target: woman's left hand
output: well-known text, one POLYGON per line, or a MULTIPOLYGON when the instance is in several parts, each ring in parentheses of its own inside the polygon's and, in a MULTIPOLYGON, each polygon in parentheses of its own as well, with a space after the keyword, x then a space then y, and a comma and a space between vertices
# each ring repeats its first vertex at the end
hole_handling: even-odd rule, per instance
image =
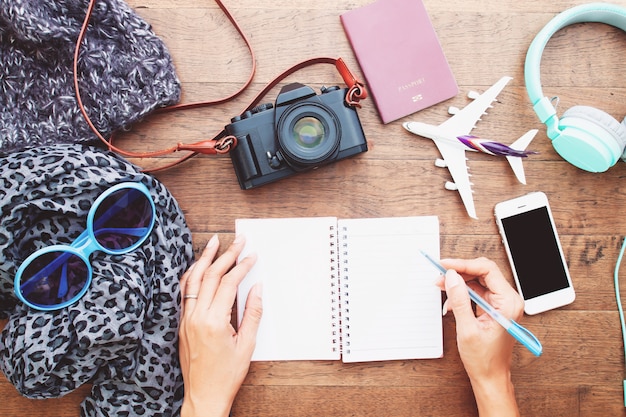
POLYGON ((179 354, 184 382, 185 396, 180 416, 228 416, 235 397, 248 371, 255 345, 257 332, 262 313, 261 289, 259 284, 255 285, 249 293, 243 318, 237 332, 231 324, 231 313, 239 284, 255 263, 256 256, 250 255, 233 267, 246 242, 241 236, 237 236, 225 253, 215 259, 219 246, 217 234, 208 243, 201 256, 181 278, 182 305, 179 338, 179 354))

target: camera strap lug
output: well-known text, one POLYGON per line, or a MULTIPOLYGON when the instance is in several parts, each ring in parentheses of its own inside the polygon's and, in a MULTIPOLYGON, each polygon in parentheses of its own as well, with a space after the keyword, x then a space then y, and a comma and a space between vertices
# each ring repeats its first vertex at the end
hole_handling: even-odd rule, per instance
POLYGON ((191 151, 197 153, 212 155, 217 154, 227 154, 237 143, 237 137, 230 135, 229 136, 225 136, 218 139, 206 140, 191 144, 187 144, 179 143, 176 150, 179 151, 191 151))
POLYGON ((335 65, 343 79, 345 83, 349 88, 346 98, 346 103, 351 106, 361 107, 359 101, 367 98, 367 92, 363 83, 362 83, 352 74, 342 58, 337 58, 335 65))

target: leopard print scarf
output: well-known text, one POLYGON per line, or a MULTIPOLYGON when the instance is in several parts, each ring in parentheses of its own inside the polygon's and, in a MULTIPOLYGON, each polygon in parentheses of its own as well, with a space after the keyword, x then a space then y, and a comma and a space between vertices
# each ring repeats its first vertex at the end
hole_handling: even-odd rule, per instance
POLYGON ((177 202, 162 184, 115 154, 89 146, 70 144, 36 148, 0 157, 0 316, 9 319, 0 336, 0 368, 21 394, 31 398, 59 397, 86 383, 92 383, 92 391, 81 405, 81 416, 168 416, 178 414, 182 400, 182 380, 177 351, 180 292, 178 281, 192 260, 192 237, 177 202), (13 293, 13 280, 20 263, 35 250, 53 244, 68 244, 84 230, 88 209, 99 194, 113 184, 125 181, 142 182, 148 187, 155 201, 157 216, 152 234, 140 248, 128 254, 113 256, 98 252, 92 254, 93 280, 87 294, 73 305, 53 312, 36 311, 20 303, 13 293))

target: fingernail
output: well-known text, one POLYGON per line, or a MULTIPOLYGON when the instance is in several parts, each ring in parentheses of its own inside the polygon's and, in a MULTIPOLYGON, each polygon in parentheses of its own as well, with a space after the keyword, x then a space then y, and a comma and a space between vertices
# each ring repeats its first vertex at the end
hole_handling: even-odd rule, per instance
POLYGON ((206 247, 207 249, 215 247, 218 243, 219 241, 219 237, 218 239, 217 235, 212 235, 214 236, 210 238, 206 245, 206 247))
POLYGON ((445 276, 445 280, 446 288, 451 288, 449 289, 456 287, 460 282, 459 280, 461 279, 459 275, 454 271, 452 270, 448 270, 445 276))
POLYGON ((447 314, 448 310, 448 300, 446 299, 443 304, 442 312, 442 316, 445 316, 447 314))
POLYGON ((251 290, 251 293, 260 298, 262 298, 263 290, 263 285, 262 281, 257 281, 259 282, 255 283, 251 290))
POLYGON ((245 240, 244 236, 239 234, 240 235, 236 235, 234 240, 233 243, 234 244, 239 244, 245 241, 245 240))

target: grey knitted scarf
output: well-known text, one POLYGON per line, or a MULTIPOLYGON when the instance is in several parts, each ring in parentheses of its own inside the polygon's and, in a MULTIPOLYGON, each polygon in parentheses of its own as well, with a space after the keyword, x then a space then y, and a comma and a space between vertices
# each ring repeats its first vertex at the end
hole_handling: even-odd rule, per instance
MULTIPOLYGON (((88 0, 0 0, 0 154, 48 144, 88 142, 96 140, 77 107, 73 82, 73 57, 75 45, 88 5, 88 0)), ((81 50, 79 65, 81 93, 87 113, 100 132, 107 137, 113 132, 131 124, 157 108, 177 102, 180 97, 180 86, 169 52, 147 23, 121 0, 97 0, 81 50)))

